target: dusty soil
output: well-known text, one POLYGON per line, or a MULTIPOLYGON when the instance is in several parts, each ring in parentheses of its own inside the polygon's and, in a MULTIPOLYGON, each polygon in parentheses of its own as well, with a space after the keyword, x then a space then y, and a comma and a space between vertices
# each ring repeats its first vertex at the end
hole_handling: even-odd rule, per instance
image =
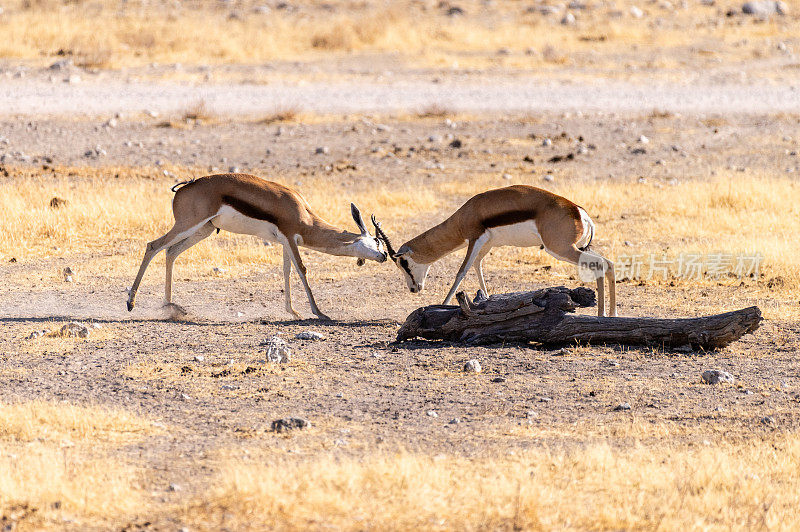
MULTIPOLYGON (((125 407, 164 422, 171 432, 119 451, 125 459, 153 470, 147 485, 168 501, 179 496, 164 490, 173 482, 201 491, 211 469, 204 457, 260 441, 278 453, 358 453, 381 448, 484 455, 510 452, 530 446, 581 444, 621 420, 677 426, 692 443, 798 427, 800 323, 775 318, 727 349, 712 353, 676 353, 647 348, 568 346, 567 350, 515 345, 472 347, 416 341, 392 344, 400 322, 419 305, 441 302, 461 257, 453 255, 433 268, 428 290, 417 297, 408 294, 395 267, 371 263, 358 271, 351 261, 310 252, 305 255, 318 303, 335 321, 284 321, 279 267, 235 278, 178 270, 174 298, 191 312, 184 321, 168 321, 160 309, 163 267, 153 264, 138 296, 139 307, 129 315, 123 306, 134 270, 82 276, 72 285, 56 279, 61 268, 106 256, 141 254, 141 244, 99 253, 66 251, 48 258, 9 257, 0 249, 0 317, 5 329, 0 341, 0 402, 40 398, 125 407), (102 325, 88 340, 25 339, 31 332, 77 318, 102 325), (261 341, 280 334, 295 351, 292 363, 267 364, 261 341), (290 415, 310 419, 313 428, 287 437, 268 432, 272 420, 290 415), (711 387, 700 383, 701 371, 721 367, 736 376, 738 386, 711 387), (467 359, 480 359, 484 373, 467 375, 460 370, 467 359), (323 341, 300 341, 294 335, 311 329, 327 336, 323 341), (579 442, 559 428, 586 425, 586 436, 579 442), (531 438, 528 427, 552 429, 548 437, 531 438), (612 410, 625 401, 633 407, 626 413, 612 410), (333 279, 343 268, 350 274, 333 279)), ((200 124, 175 116, 182 126, 159 127, 166 118, 121 118, 113 128, 100 119, 29 118, 0 120, 0 149, 9 167, 36 166, 46 175, 53 166, 135 166, 167 186, 177 179, 162 171, 196 174, 233 167, 302 186, 304 178, 322 175, 341 183, 343 204, 353 187, 393 188, 401 180, 409 184, 468 179, 472 172, 496 173, 498 186, 508 183, 503 174, 510 171, 515 181, 546 185, 544 174, 595 186, 609 180, 650 179, 667 186, 671 179, 708 179, 718 167, 797 176, 798 119, 793 115, 730 115, 726 118, 646 113, 623 115, 538 115, 534 117, 460 119, 391 117, 349 118, 266 125, 228 118, 200 124), (572 152, 579 136, 595 148, 568 161, 549 163, 551 157, 572 152), (649 138, 645 153, 635 154, 641 134, 649 138), (359 169, 357 180, 344 168, 350 163, 359 169), (451 148, 449 135, 464 142, 462 148, 451 148), (314 154, 318 146, 328 146, 329 154, 314 154), (541 146, 543 137, 553 138, 553 146, 541 146), (98 146, 106 153, 84 154, 98 146)), ((671 301, 683 298, 700 314, 751 305, 734 287, 666 289, 621 282, 617 285, 620 315, 674 316, 671 301)), ((489 258, 486 280, 496 293, 579 281, 539 273, 536 283, 520 285, 516 271, 493 268, 489 258)), ((295 308, 309 315, 299 283, 295 282, 295 308)), ((412 234, 405 227, 390 228, 398 243, 412 234)), ((469 276, 465 288, 474 292, 477 282, 469 276)))
MULTIPOLYGON (((179 112, 201 101, 211 111, 225 115, 253 116, 288 109, 319 113, 339 113, 420 111, 435 105, 456 111, 518 113, 523 112, 566 111, 645 112, 653 110, 680 112, 716 113, 730 111, 751 113, 800 112, 800 99, 797 79, 765 85, 761 80, 750 82, 705 76, 686 75, 680 80, 626 82, 585 77, 575 73, 578 79, 552 79, 501 74, 442 75, 435 72, 423 76, 360 76, 355 79, 329 79, 309 81, 277 80, 262 83, 184 83, 126 80, 123 76, 104 73, 76 84, 64 83, 60 76, 49 81, 41 76, 4 81, 0 87, 0 114, 80 114, 91 115, 152 112, 165 113, 179 112)), ((777 71, 788 64, 784 62, 772 65, 777 71)))

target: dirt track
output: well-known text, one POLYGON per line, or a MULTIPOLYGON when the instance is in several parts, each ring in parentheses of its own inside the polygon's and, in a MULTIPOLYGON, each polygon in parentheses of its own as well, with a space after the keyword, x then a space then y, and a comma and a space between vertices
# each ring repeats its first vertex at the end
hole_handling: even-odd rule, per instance
POLYGON ((149 111, 161 113, 181 112, 197 102, 203 101, 210 111, 224 115, 256 115, 287 109, 321 113, 335 113, 419 111, 432 106, 463 112, 533 113, 570 111, 641 112, 656 110, 697 113, 767 113, 800 111, 800 93, 795 85, 722 83, 692 79, 684 83, 657 82, 637 83, 590 79, 568 83, 531 78, 493 76, 474 79, 437 81, 409 79, 375 82, 310 82, 299 84, 277 82, 266 85, 232 84, 126 83, 118 79, 87 80, 77 84, 36 80, 9 80, 0 84, 0 115, 103 115, 149 111))

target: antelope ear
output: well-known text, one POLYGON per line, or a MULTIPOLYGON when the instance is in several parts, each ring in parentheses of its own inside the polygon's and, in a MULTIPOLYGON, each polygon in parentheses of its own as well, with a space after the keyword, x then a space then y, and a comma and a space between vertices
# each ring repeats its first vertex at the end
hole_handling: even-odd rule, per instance
POLYGON ((359 210, 355 205, 356 204, 351 203, 351 212, 352 216, 362 235, 367 235, 368 233, 361 214, 359 210))
POLYGON ((363 266, 365 263, 365 259, 361 258, 358 258, 356 264, 359 266, 363 266))

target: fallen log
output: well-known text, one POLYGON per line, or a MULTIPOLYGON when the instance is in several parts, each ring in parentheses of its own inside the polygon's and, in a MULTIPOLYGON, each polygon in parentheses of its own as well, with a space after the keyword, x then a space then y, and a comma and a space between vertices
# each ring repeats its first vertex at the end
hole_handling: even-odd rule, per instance
POLYGON ((673 319, 651 318, 601 317, 574 314, 575 308, 595 306, 596 301, 594 291, 585 287, 571 289, 561 286, 526 292, 492 295, 487 299, 480 290, 474 301, 469 301, 464 291, 457 294, 458 305, 435 305, 419 308, 410 314, 398 332, 397 341, 401 342, 415 338, 450 341, 471 344, 485 344, 506 342, 534 342, 547 345, 582 344, 609 344, 646 345, 670 348, 686 348, 710 350, 723 347, 758 328, 762 318, 760 309, 755 306, 731 312, 694 318, 673 319))

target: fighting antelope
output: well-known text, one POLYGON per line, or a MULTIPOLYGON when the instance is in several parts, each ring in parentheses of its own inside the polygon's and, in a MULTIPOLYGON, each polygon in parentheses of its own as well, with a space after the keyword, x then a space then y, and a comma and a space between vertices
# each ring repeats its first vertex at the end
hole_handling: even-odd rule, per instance
POLYGON ((482 291, 488 295, 482 269, 482 261, 492 247, 507 246, 525 247, 539 246, 558 259, 588 268, 597 281, 598 315, 604 316, 604 276, 608 283, 610 304, 609 315, 616 316, 614 267, 612 262, 589 249, 595 230, 594 224, 584 209, 564 198, 539 188, 525 185, 516 185, 488 191, 475 195, 446 220, 405 243, 396 252, 373 217, 377 235, 383 240, 391 258, 404 273, 409 290, 414 293, 422 290, 431 264, 449 253, 466 246, 467 252, 444 303, 448 305, 471 266, 475 268, 482 291))
POLYGON ((147 244, 145 254, 127 301, 128 310, 133 310, 136 293, 146 269, 154 256, 166 248, 166 270, 165 293, 166 305, 171 304, 172 270, 177 256, 213 233, 222 229, 235 233, 253 235, 267 241, 279 243, 283 245, 283 269, 285 288, 285 309, 297 319, 301 317, 292 307, 290 285, 292 266, 296 269, 304 287, 313 313, 321 319, 329 319, 317 306, 306 277, 306 269, 301 259, 298 245, 333 255, 358 257, 357 264, 362 266, 366 259, 385 262, 387 255, 380 240, 370 235, 356 206, 351 203, 351 213, 360 233, 353 233, 338 229, 313 213, 305 199, 297 192, 282 185, 247 174, 222 174, 208 176, 175 185, 172 189, 175 194, 172 205, 175 224, 165 235, 147 244))

